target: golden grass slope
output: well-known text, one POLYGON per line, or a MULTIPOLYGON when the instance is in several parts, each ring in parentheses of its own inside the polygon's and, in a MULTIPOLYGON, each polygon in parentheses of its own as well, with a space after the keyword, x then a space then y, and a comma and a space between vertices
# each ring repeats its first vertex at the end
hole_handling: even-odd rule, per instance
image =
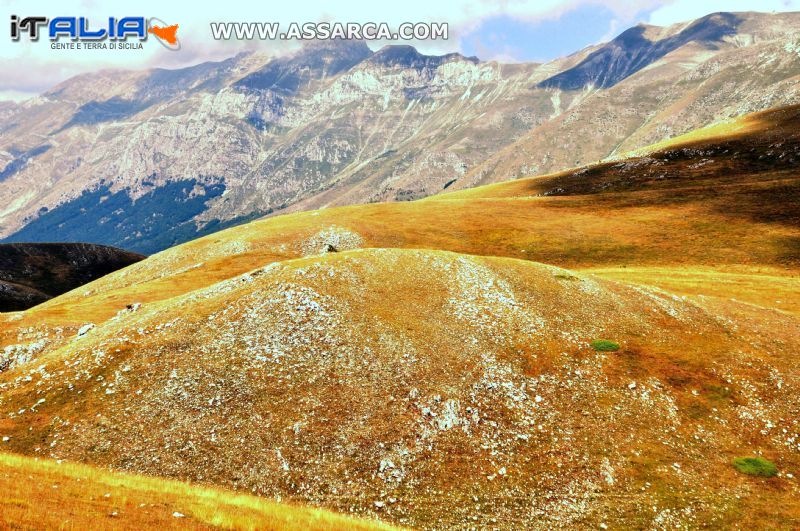
POLYGON ((253 496, 155 478, 106 471, 88 466, 0 453, 0 528, 25 529, 197 529, 284 530, 288 529, 330 531, 343 529, 366 530, 391 528, 377 522, 360 521, 320 510, 275 503, 253 496))
POLYGON ((799 108, 787 108, 749 118, 736 133, 677 145, 641 157, 449 194, 414 203, 376 204, 316 211, 261 220, 175 247, 24 313, 0 315, 0 432, 5 450, 220 485, 413 526, 429 527, 720 526, 791 526, 799 514, 800 374, 795 358, 800 346, 797 288, 800 259, 799 108), (757 480, 734 471, 732 458, 760 454, 777 463, 779 476, 757 480), (595 352, 589 344, 599 338, 619 342, 618 353, 595 352))

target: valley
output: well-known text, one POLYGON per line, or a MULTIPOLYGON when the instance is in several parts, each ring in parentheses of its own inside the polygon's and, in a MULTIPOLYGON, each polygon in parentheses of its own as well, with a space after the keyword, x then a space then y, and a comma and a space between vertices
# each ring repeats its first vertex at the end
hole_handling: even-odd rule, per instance
POLYGON ((109 247, 87 244, 0 244, 0 312, 18 311, 24 310, 71 290, 114 271, 142 260, 144 256, 109 247))

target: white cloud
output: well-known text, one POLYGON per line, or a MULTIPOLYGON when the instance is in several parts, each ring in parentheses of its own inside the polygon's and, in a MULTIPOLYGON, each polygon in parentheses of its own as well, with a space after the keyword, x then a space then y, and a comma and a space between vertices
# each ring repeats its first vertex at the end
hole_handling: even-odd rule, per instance
POLYGON ((13 101, 17 102, 25 100, 30 98, 36 95, 36 92, 27 92, 12 90, 0 90, 0 101, 13 101))
POLYGON ((649 20, 651 24, 663 26, 695 19, 716 12, 724 11, 733 12, 756 11, 764 12, 781 11, 791 11, 800 10, 800 0, 705 0, 701 1, 693 0, 676 0, 655 10, 651 15, 649 20))

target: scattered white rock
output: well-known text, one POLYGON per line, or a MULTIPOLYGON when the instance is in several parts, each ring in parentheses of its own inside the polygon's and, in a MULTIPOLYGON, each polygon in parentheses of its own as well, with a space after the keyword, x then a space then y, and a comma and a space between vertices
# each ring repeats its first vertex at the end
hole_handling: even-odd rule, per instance
POLYGON ((604 458, 601 464, 601 473, 606 483, 610 486, 615 484, 614 469, 609 459, 608 458, 604 458))
POLYGON ((77 337, 81 337, 85 335, 90 331, 96 327, 96 325, 92 323, 88 323, 80 327, 77 333, 77 337))
POLYGON ((47 340, 43 338, 28 344, 18 344, 5 346, 0 353, 0 372, 29 362, 33 359, 35 355, 42 351, 47 344, 47 340))
POLYGON ((301 245, 301 249, 304 256, 308 256, 356 249, 362 247, 363 243, 363 239, 359 234, 344 228, 332 225, 318 232, 304 241, 301 245))

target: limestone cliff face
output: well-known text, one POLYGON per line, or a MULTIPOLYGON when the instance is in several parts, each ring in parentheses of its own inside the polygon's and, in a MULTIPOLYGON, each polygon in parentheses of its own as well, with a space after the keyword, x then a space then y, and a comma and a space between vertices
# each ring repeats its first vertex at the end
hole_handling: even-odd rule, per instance
POLYGON ((449 190, 587 163, 732 116, 798 100, 800 15, 719 14, 671 28, 635 27, 612 41, 545 65, 488 63, 458 55, 426 56, 409 46, 392 46, 373 52, 361 41, 314 44, 290 56, 271 58, 255 52, 179 70, 107 71, 78 76, 25 103, 0 106, 0 237, 32 241, 69 239, 113 244, 149 253, 221 227, 276 212, 332 205, 414 199, 449 190))

